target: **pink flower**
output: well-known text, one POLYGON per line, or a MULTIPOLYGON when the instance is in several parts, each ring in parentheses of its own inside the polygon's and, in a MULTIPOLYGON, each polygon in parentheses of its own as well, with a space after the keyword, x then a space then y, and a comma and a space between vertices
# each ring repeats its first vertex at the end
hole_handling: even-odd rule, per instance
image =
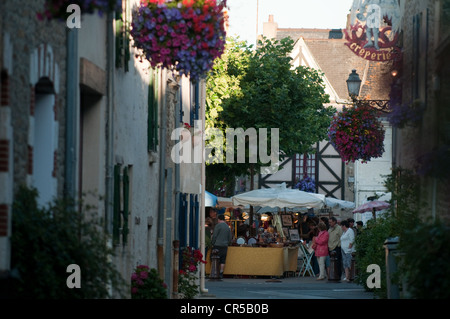
POLYGON ((195 272, 197 269, 195 265, 190 265, 188 269, 189 269, 190 272, 195 272))
POLYGON ((143 270, 140 274, 140 278, 143 279, 149 278, 148 277, 148 272, 144 271, 143 270))
POLYGON ((138 288, 136 287, 132 287, 131 289, 131 293, 134 294, 138 293, 138 288))

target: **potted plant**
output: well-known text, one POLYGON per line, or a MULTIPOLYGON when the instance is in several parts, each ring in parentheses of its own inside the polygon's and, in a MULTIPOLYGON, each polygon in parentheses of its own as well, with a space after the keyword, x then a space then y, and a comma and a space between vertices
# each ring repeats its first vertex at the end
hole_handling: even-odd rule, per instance
POLYGON ((138 57, 149 61, 152 67, 160 66, 165 68, 177 70, 181 74, 189 76, 194 82, 205 75, 212 68, 214 60, 224 52, 226 34, 224 24, 225 20, 223 10, 225 6, 225 1, 207 0, 141 0, 140 4, 133 12, 132 28, 130 33, 134 41, 133 46, 139 49, 138 57))
POLYGON ((131 276, 131 299, 167 299, 167 286, 160 277, 156 269, 152 268, 151 269, 145 265, 138 265, 131 276))
POLYGON ((415 100, 411 105, 403 104, 395 105, 391 107, 391 111, 388 116, 388 120, 393 127, 399 128, 403 128, 407 126, 411 126, 413 127, 418 125, 422 121, 425 110, 425 105, 419 100, 415 100))
POLYGON ((384 152, 384 141, 385 131, 383 125, 377 118, 376 111, 367 106, 360 106, 358 107, 343 108, 342 112, 337 112, 333 118, 329 127, 328 136, 331 143, 346 163, 360 160, 364 163, 369 161, 373 158, 381 157, 384 152))
POLYGON ((190 247, 186 247, 182 249, 182 261, 181 266, 179 271, 178 290, 181 299, 191 299, 197 295, 199 291, 198 280, 198 268, 201 263, 207 264, 203 259, 203 255, 198 249, 194 249, 190 247))

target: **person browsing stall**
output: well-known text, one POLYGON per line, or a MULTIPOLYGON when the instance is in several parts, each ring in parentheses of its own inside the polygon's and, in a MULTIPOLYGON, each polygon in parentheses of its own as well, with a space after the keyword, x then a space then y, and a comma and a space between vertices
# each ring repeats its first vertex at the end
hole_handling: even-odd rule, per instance
POLYGON ((341 244, 340 239, 342 235, 343 231, 341 227, 337 224, 337 220, 334 216, 330 217, 329 222, 330 226, 328 230, 329 236, 328 246, 330 255, 333 250, 336 254, 337 262, 337 274, 340 279, 342 271, 342 267, 341 265, 342 261, 341 244))
POLYGON ((229 244, 231 243, 232 239, 231 231, 229 226, 225 221, 225 216, 222 214, 218 216, 218 224, 215 226, 211 241, 214 249, 218 250, 219 261, 220 265, 220 276, 222 279, 225 266, 226 258, 229 244))
POLYGON ((315 255, 318 261, 320 273, 317 280, 321 280, 325 279, 326 275, 326 269, 325 262, 328 255, 328 247, 329 235, 325 223, 319 222, 317 226, 319 231, 318 236, 314 237, 315 249, 315 255))
POLYGON ((355 251, 354 248, 355 235, 353 229, 351 229, 347 220, 341 222, 341 226, 343 231, 343 233, 340 239, 341 243, 342 258, 342 262, 345 272, 345 276, 344 280, 347 282, 350 282, 350 273, 352 253, 355 251))

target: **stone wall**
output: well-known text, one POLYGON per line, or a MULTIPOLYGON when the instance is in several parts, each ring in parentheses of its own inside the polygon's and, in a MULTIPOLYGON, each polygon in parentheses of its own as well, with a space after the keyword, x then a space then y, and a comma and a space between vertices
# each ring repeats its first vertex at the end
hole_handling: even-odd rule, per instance
MULTIPOLYGON (((58 85, 56 97, 56 120, 59 124, 59 130, 58 153, 56 157, 56 174, 58 181, 58 193, 61 194, 63 189, 64 149, 64 124, 65 92, 66 38, 66 26, 64 22, 56 21, 39 21, 36 14, 43 9, 44 0, 27 1, 25 5, 12 0, 3 0, 0 5, 0 11, 3 17, 1 31, 2 35, 9 34, 13 49, 12 56, 12 73, 8 74, 9 102, 11 109, 11 119, 14 130, 13 136, 14 164, 14 190, 21 184, 27 183, 29 170, 29 162, 31 158, 29 141, 30 119, 33 115, 34 95, 34 81, 39 74, 39 70, 33 70, 32 57, 35 53, 44 52, 38 48, 51 48, 53 55, 51 63, 58 66, 54 71, 53 77, 57 77, 58 85)), ((45 71, 41 71, 42 76, 45 71)))

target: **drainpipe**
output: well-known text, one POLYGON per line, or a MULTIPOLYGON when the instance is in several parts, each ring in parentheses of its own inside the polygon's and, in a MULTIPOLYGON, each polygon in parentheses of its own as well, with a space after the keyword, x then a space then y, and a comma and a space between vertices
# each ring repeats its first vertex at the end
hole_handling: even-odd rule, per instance
POLYGON ((77 132, 77 127, 79 95, 78 87, 79 79, 78 30, 75 28, 71 29, 67 28, 67 54, 66 58, 67 62, 66 85, 66 122, 65 157, 65 181, 64 194, 66 198, 74 199, 76 198, 77 170, 77 132))
POLYGON ((113 184, 114 146, 114 71, 115 67, 114 58, 115 51, 114 42, 114 34, 113 13, 109 12, 107 15, 107 62, 106 66, 107 74, 107 92, 105 137, 106 149, 106 155, 105 164, 106 168, 105 173, 105 228, 106 232, 112 234, 113 230, 112 223, 113 225, 113 206, 114 190, 113 184))
MULTIPOLYGON (((174 216, 173 227, 174 227, 173 232, 174 232, 173 237, 174 238, 173 245, 173 267, 172 271, 173 275, 172 282, 172 295, 173 299, 178 299, 178 288, 179 254, 179 235, 178 226, 180 203, 181 190, 180 181, 180 174, 179 155, 177 151, 175 157, 175 173, 175 184, 174 188, 175 192, 175 207, 173 215, 174 216)), ((179 103, 176 103, 175 108, 175 128, 177 128, 179 123, 183 120, 181 118, 182 102, 182 88, 181 77, 179 77, 179 88, 177 92, 177 99, 179 103)), ((178 143, 181 141, 178 139, 173 142, 178 143)))
POLYGON ((160 162, 159 181, 159 190, 158 213, 157 243, 157 258, 159 274, 161 278, 165 278, 164 273, 164 225, 165 207, 164 203, 165 193, 165 178, 166 172, 165 167, 166 151, 166 115, 167 117, 166 110, 167 99, 166 95, 167 77, 166 70, 163 69, 157 73, 161 74, 160 88, 159 86, 161 101, 161 113, 160 136, 160 151, 159 158, 160 162))
MULTIPOLYGON (((197 105, 200 105, 200 115, 202 126, 198 129, 201 129, 203 138, 202 139, 202 147, 201 170, 201 193, 200 218, 199 224, 200 236, 200 250, 203 254, 205 251, 205 187, 206 183, 205 172, 205 143, 204 139, 205 135, 205 85, 204 87, 205 82, 201 81, 198 85, 199 94, 196 94, 197 102, 196 100, 197 105), (201 95, 201 98, 198 96, 201 95)), ((205 287, 205 264, 202 263, 201 265, 200 288, 201 293, 206 293, 209 291, 205 287)), ((206 256, 203 258, 206 259, 206 256)))

